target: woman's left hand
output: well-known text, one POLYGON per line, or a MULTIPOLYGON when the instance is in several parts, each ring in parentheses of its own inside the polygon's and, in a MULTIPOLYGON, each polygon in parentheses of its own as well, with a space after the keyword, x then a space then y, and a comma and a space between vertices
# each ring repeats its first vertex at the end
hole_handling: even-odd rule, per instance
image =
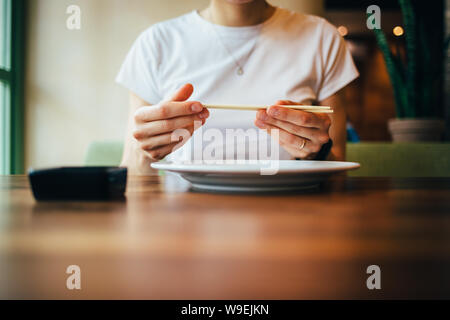
POLYGON ((302 105, 291 101, 279 101, 268 109, 258 111, 255 124, 258 128, 266 130, 270 134, 277 129, 279 130, 279 140, 280 144, 285 150, 289 152, 292 157, 303 159, 314 159, 324 144, 328 143, 330 139, 329 132, 331 121, 327 114, 312 113, 299 110, 280 107, 282 105, 302 105))

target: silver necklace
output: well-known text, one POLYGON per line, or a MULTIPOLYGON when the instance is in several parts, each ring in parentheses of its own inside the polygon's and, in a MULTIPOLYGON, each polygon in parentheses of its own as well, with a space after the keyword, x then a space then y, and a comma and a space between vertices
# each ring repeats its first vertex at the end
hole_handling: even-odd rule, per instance
POLYGON ((211 25, 212 25, 212 29, 221 44, 228 54, 232 59, 237 67, 236 72, 237 76, 243 76, 245 72, 245 71, 244 67, 257 47, 262 30, 262 25, 260 26, 258 34, 254 45, 246 57, 243 64, 239 63, 239 62, 232 53, 223 41, 222 38, 219 33, 216 29, 217 28, 215 24, 214 23, 214 18, 213 18, 211 10, 209 10, 208 13, 209 17, 212 22, 211 25))

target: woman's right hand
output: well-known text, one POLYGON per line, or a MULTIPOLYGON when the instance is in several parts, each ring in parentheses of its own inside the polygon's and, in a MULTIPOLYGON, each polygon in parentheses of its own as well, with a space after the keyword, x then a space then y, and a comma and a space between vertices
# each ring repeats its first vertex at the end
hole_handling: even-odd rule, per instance
POLYGON ((209 115, 209 111, 200 103, 195 101, 188 101, 194 90, 192 84, 185 84, 170 100, 151 106, 145 106, 138 109, 134 115, 134 127, 133 136, 138 142, 140 147, 148 157, 151 162, 159 161, 186 143, 192 135, 195 130, 204 124, 209 115))

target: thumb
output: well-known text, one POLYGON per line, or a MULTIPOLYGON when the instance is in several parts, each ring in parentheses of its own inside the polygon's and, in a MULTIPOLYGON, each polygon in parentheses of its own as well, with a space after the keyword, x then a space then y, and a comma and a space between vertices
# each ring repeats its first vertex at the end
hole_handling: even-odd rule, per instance
POLYGON ((287 100, 281 100, 277 101, 275 105, 301 105, 304 103, 298 103, 293 101, 287 100))
POLYGON ((188 100, 191 96, 194 90, 192 84, 186 84, 180 88, 172 97, 170 100, 170 101, 175 102, 182 102, 188 100))

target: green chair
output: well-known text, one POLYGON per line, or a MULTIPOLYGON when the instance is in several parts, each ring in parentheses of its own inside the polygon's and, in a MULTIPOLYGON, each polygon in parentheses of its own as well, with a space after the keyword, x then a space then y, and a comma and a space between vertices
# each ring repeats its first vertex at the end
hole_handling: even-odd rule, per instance
POLYGON ((85 158, 85 166, 119 166, 121 162, 123 150, 123 143, 118 141, 110 141, 108 142, 94 142, 89 145, 85 158))
POLYGON ((347 160, 361 163, 361 168, 350 173, 349 176, 366 177, 450 177, 450 143, 356 143, 347 145, 347 160))
MULTIPOLYGON (((350 143, 347 147, 347 160, 361 163, 361 168, 348 174, 354 177, 450 177, 450 143, 350 143)), ((90 145, 87 152, 85 160, 85 165, 90 166, 116 166, 120 164, 123 150, 123 142, 95 142, 90 145)))

